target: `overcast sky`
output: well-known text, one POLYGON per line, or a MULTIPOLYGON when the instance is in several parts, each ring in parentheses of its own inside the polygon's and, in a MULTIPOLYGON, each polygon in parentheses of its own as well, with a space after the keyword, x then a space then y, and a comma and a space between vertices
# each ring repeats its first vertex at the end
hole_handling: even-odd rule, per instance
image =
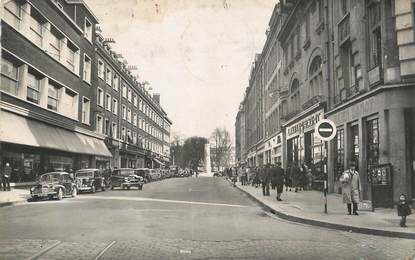
POLYGON ((180 133, 187 137, 195 135, 208 137, 215 127, 226 127, 234 137, 234 123, 238 107, 248 82, 250 69, 255 53, 261 52, 266 37, 265 32, 276 0, 125 0, 85 0, 98 18, 105 38, 114 38, 116 42, 112 49, 124 55, 130 65, 138 66, 137 72, 141 81, 149 81, 155 93, 161 93, 161 104, 173 122, 172 131, 180 133))

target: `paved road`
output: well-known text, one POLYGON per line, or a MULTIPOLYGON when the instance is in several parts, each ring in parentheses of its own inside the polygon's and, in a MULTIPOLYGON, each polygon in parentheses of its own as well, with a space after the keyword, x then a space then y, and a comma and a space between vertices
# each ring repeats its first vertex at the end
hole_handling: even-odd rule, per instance
POLYGON ((142 191, 134 190, 116 190, 92 194, 81 195, 74 199, 68 197, 62 201, 36 202, 10 207, 0 208, 0 259, 224 259, 412 259, 415 255, 415 241, 409 240, 380 237, 344 232, 287 222, 266 213, 260 207, 221 178, 184 178, 164 180, 146 185, 142 191))

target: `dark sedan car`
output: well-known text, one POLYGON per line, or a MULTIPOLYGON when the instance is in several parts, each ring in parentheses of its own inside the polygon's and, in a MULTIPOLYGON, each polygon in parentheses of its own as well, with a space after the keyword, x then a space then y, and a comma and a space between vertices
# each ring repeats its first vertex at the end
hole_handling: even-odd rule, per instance
POLYGON ((73 178, 71 177, 69 173, 63 172, 49 172, 51 173, 46 173, 40 176, 37 184, 30 188, 30 193, 33 200, 44 198, 51 199, 55 198, 61 201, 65 196, 69 196, 74 197, 77 195, 78 189, 73 178))
POLYGON ((144 178, 135 174, 134 169, 126 168, 121 168, 119 169, 115 169, 112 173, 110 183, 111 190, 112 189, 116 188, 114 187, 119 187, 122 189, 129 189, 132 187, 136 187, 140 190, 142 190, 144 183, 144 178))
POLYGON ((83 169, 76 171, 76 181, 78 188, 80 192, 84 191, 88 191, 94 194, 96 190, 106 191, 105 190, 105 182, 102 171, 99 169, 83 169))

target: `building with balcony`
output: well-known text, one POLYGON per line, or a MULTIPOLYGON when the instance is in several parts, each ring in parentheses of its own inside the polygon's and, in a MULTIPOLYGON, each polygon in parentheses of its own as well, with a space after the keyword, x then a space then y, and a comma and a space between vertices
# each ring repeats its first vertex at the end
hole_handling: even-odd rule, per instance
POLYGON ((113 156, 110 161, 103 161, 106 167, 117 168, 121 167, 138 168, 146 167, 150 168, 161 167, 169 163, 170 127, 172 123, 160 105, 160 94, 151 95, 143 83, 139 82, 133 75, 125 60, 109 46, 114 39, 106 39, 97 31, 95 44, 96 48, 95 62, 93 66, 93 76, 95 94, 93 100, 93 124, 97 132, 106 136, 106 143, 113 156))
POLYGON ((92 32, 98 20, 84 2, 59 0, 37 1, 13 0, 2 5, 1 34, 1 74, 0 97, 0 160, 3 166, 8 161, 13 169, 12 181, 31 181, 44 172, 54 170, 75 170, 81 168, 96 167, 98 158, 110 158, 111 154, 104 144, 104 135, 95 132, 94 126, 84 119, 91 118, 93 112, 88 109, 94 93, 91 83, 92 61, 94 54, 94 36, 92 32))

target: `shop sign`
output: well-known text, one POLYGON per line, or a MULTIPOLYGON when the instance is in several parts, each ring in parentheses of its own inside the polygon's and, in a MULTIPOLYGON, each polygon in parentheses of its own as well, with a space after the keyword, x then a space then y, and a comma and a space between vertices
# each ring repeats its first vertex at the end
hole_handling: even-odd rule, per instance
POLYGON ((300 121, 287 127, 286 134, 287 132, 287 139, 294 136, 301 134, 313 129, 317 122, 321 119, 323 119, 323 111, 321 110, 317 112, 300 120, 300 121))

